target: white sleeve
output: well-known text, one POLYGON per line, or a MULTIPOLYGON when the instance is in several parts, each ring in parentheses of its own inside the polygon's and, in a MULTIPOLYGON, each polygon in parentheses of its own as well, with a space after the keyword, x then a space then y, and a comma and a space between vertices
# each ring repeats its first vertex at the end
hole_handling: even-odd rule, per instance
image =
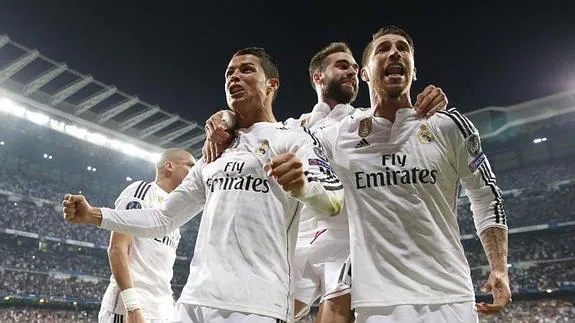
POLYGON ((336 143, 338 134, 338 130, 341 125, 342 120, 340 122, 318 130, 313 133, 313 137, 317 140, 319 145, 323 150, 328 158, 329 160, 333 159, 336 154, 336 150, 337 148, 336 143))
POLYGON ((148 237, 150 238, 167 235, 180 227, 204 209, 205 201, 205 191, 202 179, 201 172, 204 165, 202 158, 192 169, 184 180, 168 197, 159 208, 142 209, 134 208, 127 210, 115 210, 107 208, 101 208, 102 218, 101 227, 111 231, 115 231, 139 237, 148 237))
POLYGON ((308 129, 304 127, 288 131, 289 135, 284 137, 284 146, 281 152, 294 152, 303 165, 305 177, 307 181, 304 187, 304 193, 294 198, 301 202, 321 215, 333 216, 339 214, 343 206, 343 202, 344 194, 342 185, 329 162, 329 161, 317 139, 308 129))
POLYGON ((445 123, 445 127, 449 127, 451 129, 446 129, 451 147, 454 150, 456 159, 454 165, 456 167, 460 181, 471 203, 470 207, 472 212, 477 233, 480 234, 486 229, 490 227, 499 227, 507 230, 507 221, 500 189, 496 186, 496 177, 485 154, 482 149, 479 133, 471 121, 454 108, 440 113, 450 118, 453 122, 445 123))

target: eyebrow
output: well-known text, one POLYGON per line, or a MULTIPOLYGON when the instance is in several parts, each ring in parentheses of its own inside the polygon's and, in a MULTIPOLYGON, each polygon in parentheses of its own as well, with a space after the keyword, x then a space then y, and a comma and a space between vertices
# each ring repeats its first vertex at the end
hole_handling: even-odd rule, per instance
POLYGON ((351 65, 357 69, 359 69, 359 65, 357 63, 353 63, 350 61, 345 59, 341 59, 334 62, 334 66, 335 65, 339 63, 347 63, 351 65))
MULTIPOLYGON (((401 40, 397 40, 396 43, 399 44, 407 46, 410 50, 411 52, 411 47, 409 43, 404 40, 400 39, 401 40)), ((387 43, 392 43, 392 41, 386 39, 378 44, 378 45, 374 47, 375 50, 379 49, 381 46, 387 43)))
MULTIPOLYGON (((248 62, 244 62, 246 63, 242 63, 238 66, 240 67, 248 65, 251 66, 255 67, 256 65, 254 63, 248 62)), ((232 65, 233 66, 229 66, 226 70, 226 73, 231 70, 235 69, 237 67, 232 65)))

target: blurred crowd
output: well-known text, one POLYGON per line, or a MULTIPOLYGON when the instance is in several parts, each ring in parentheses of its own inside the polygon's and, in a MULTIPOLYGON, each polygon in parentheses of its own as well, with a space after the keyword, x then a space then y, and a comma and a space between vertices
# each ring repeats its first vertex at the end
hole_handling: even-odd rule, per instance
MULTIPOLYGON (((60 202, 64 194, 69 191, 64 183, 39 181, 24 175, 0 171, 0 230, 11 229, 39 234, 42 241, 46 237, 54 238, 48 247, 39 247, 40 242, 25 242, 23 237, 8 237, 11 233, 1 233, 5 238, 0 241, 0 297, 34 297, 48 302, 57 301, 99 302, 109 281, 110 273, 106 251, 110 233, 93 227, 68 225, 62 220, 60 202), (67 244, 65 239, 95 243, 96 248, 67 244)), ((575 220, 574 195, 574 172, 567 162, 558 162, 545 167, 535 167, 498 174, 498 184, 505 192, 505 204, 510 229, 543 224, 554 225, 575 220), (567 182, 558 186, 559 181, 567 182)), ((575 225, 559 229, 530 230, 525 233, 510 234, 509 248, 510 278, 512 290, 516 293, 524 290, 545 291, 568 287, 575 288, 575 225)), ((494 317, 482 317, 480 322, 575 322, 573 300, 516 301, 501 315, 494 317)), ((458 213, 461 233, 474 235, 462 241, 472 272, 472 277, 477 291, 483 285, 489 274, 487 263, 480 241, 475 236, 473 220, 467 199, 461 198, 458 208, 458 213)), ((0 322, 95 322, 97 313, 81 311, 71 311, 8 307, 0 309, 0 322)), ((187 279, 189 259, 193 253, 199 217, 183 228, 178 255, 187 257, 176 261, 173 285, 176 299, 187 279)), ((84 192, 93 205, 112 206, 117 192, 110 192, 110 196, 99 196, 84 192)))

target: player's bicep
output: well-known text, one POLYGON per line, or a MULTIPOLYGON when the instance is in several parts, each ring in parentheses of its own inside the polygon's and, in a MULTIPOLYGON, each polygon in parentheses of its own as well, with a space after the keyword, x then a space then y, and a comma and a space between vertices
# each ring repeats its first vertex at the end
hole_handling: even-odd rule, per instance
POLYGON ((119 251, 123 253, 127 253, 133 240, 133 237, 129 235, 123 233, 117 232, 111 232, 110 240, 109 245, 109 253, 113 252, 114 251, 119 251))

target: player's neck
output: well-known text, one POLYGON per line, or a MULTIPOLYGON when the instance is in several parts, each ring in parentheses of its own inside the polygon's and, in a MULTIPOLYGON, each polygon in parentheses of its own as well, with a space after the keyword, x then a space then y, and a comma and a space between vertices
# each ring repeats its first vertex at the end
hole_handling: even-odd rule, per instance
POLYGON ((172 184, 168 177, 161 177, 163 178, 156 177, 155 183, 163 190, 168 193, 170 193, 178 186, 173 184, 172 184))
POLYGON ((382 94, 376 97, 372 98, 372 107, 374 107, 374 117, 381 117, 387 119, 392 122, 395 122, 396 113, 399 109, 406 108, 412 108, 411 101, 409 95, 406 93, 399 96, 392 97, 384 94, 382 94))
POLYGON ((274 117, 271 107, 260 107, 252 109, 247 113, 236 110, 237 122, 239 128, 242 129, 249 128, 254 124, 260 122, 269 122, 274 123, 278 121, 274 117))
POLYGON ((322 103, 322 102, 328 105, 331 111, 332 110, 334 109, 336 105, 341 104, 341 102, 339 102, 331 98, 330 98, 323 96, 319 93, 318 94, 318 103, 322 103))

